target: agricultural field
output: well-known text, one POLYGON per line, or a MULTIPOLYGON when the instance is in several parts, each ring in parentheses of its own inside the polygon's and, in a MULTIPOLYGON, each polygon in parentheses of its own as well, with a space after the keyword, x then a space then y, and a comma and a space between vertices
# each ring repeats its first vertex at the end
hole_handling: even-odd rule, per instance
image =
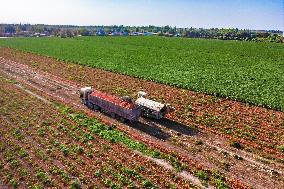
POLYGON ((283 88, 284 78, 284 44, 212 40, 147 37, 78 37, 70 39, 50 38, 26 38, 0 39, 0 47, 8 47, 36 53, 53 57, 62 60, 96 68, 101 68, 121 73, 132 76, 175 86, 199 92, 204 92, 219 97, 226 97, 248 103, 272 108, 278 110, 284 110, 284 92, 283 88))
POLYGON ((1 48, 0 53, 0 92, 1 100, 0 113, 1 147, 0 154, 2 162, 0 167, 3 171, 0 176, 0 184, 15 186, 45 187, 54 186, 87 188, 87 186, 101 188, 265 188, 283 188, 284 154, 284 116, 283 112, 195 92, 188 90, 98 69, 94 69, 85 66, 48 57, 6 48, 1 48), (141 118, 138 123, 130 124, 121 123, 99 112, 93 112, 89 110, 80 103, 78 89, 85 86, 91 86, 102 91, 119 96, 128 95, 135 99, 138 91, 143 90, 149 93, 150 98, 163 102, 171 103, 175 110, 164 119, 158 121, 141 118), (11 151, 24 150, 28 152, 28 158, 22 156, 11 151), (29 168, 29 174, 22 176, 20 170, 29 168), (13 168, 14 160, 20 164, 13 168))
MULTIPOLYGON (((48 103, 44 102, 31 92, 24 91, 21 87, 15 85, 15 81, 6 78, 1 75, 0 80, 0 94, 1 98, 0 117, 1 124, 0 131, 0 182, 14 188, 45 188, 49 187, 70 188, 168 188, 199 188, 176 173, 180 169, 182 164, 174 156, 149 147, 143 143, 133 140, 112 126, 107 126, 93 118, 87 117, 84 113, 75 111, 65 106, 50 102, 48 103), (154 158, 166 159, 175 166, 175 168, 167 169, 153 161, 154 158), (6 91, 14 91, 7 95, 6 91)), ((206 175, 206 179, 202 182, 210 182, 216 185, 221 183, 223 188, 227 188, 223 177, 216 172, 210 176, 210 172, 192 167, 187 169, 193 173, 206 175)))
MULTIPOLYGON (((6 75, 7 68, 3 69, 3 65, 13 65, 13 62, 6 63, 1 59, 0 92, 1 99, 0 116, 1 123, 0 132, 1 141, 0 146, 0 178, 1 186, 8 186, 14 188, 47 188, 51 187, 70 188, 189 188, 202 188, 212 186, 219 188, 249 188, 236 179, 229 177, 217 169, 211 168, 173 150, 171 146, 162 145, 146 138, 140 140, 138 135, 130 137, 124 132, 117 128, 116 124, 104 124, 82 108, 76 110, 65 105, 63 101, 53 101, 50 94, 46 92, 43 94, 38 91, 41 87, 49 88, 50 92, 56 87, 69 87, 64 81, 59 85, 54 85, 55 81, 46 76, 46 81, 40 79, 43 86, 31 77, 27 79, 34 85, 29 85, 22 80, 29 74, 25 66, 16 65, 10 75, 6 75), (21 74, 22 78, 11 79, 11 75, 21 74), (16 73, 20 70, 24 72, 16 73)), ((57 93, 56 94, 63 98, 63 94, 57 93)))

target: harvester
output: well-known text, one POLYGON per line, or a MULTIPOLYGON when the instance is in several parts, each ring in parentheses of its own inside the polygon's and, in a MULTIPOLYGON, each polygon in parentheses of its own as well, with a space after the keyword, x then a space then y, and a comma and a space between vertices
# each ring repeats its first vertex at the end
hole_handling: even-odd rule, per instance
POLYGON ((122 97, 122 98, 112 95, 96 90, 95 90, 90 87, 85 87, 80 90, 80 97, 84 105, 93 110, 99 110, 107 113, 114 118, 118 118, 122 121, 128 120, 132 122, 138 120, 140 116, 149 117, 147 118, 162 119, 165 115, 173 110, 169 104, 163 104, 146 98, 146 93, 142 91, 138 92, 138 98, 134 103, 131 98, 127 97, 122 97))

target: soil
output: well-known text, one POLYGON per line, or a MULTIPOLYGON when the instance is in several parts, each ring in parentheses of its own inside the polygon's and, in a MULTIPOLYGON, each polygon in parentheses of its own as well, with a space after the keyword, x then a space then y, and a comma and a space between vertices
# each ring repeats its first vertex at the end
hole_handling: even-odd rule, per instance
POLYGON ((69 63, 61 62, 51 58, 9 49, 0 49, 0 71, 14 79, 21 84, 35 89, 34 93, 44 98, 45 95, 79 109, 83 109, 91 115, 95 116, 110 124, 114 124, 120 129, 126 132, 132 137, 140 140, 172 151, 191 160, 195 164, 211 169, 219 170, 230 180, 238 180, 245 185, 255 188, 284 188, 283 176, 284 166, 282 161, 284 154, 275 147, 284 144, 283 140, 284 132, 283 124, 284 114, 278 111, 254 106, 239 102, 207 95, 139 79, 102 70, 89 68, 69 63), (128 95, 134 98, 138 91, 143 90, 149 93, 149 97, 164 102, 170 103, 176 110, 160 121, 141 118, 139 123, 133 124, 122 124, 98 112, 90 112, 80 103, 78 91, 83 86, 92 86, 97 89, 116 95, 128 95), (232 141, 240 143, 242 149, 237 149, 231 146, 232 141))

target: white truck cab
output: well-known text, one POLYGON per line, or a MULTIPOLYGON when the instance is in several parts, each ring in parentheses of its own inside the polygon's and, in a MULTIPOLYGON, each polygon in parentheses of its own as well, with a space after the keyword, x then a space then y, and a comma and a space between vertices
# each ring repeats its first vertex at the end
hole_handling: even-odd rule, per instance
POLYGON ((89 95, 89 94, 93 92, 93 91, 92 87, 83 87, 85 88, 81 88, 80 91, 80 97, 82 101, 82 103, 86 105, 88 101, 89 95))

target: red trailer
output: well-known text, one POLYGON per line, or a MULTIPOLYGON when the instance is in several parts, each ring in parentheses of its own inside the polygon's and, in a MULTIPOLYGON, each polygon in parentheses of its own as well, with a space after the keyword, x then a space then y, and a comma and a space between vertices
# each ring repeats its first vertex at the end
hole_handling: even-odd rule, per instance
POLYGON ((114 117, 118 118, 122 120, 137 121, 139 118, 141 114, 141 107, 131 102, 115 96, 96 90, 94 90, 90 88, 85 88, 81 89, 81 96, 82 102, 86 105, 91 109, 96 110, 101 110, 109 114, 113 117, 114 117))

